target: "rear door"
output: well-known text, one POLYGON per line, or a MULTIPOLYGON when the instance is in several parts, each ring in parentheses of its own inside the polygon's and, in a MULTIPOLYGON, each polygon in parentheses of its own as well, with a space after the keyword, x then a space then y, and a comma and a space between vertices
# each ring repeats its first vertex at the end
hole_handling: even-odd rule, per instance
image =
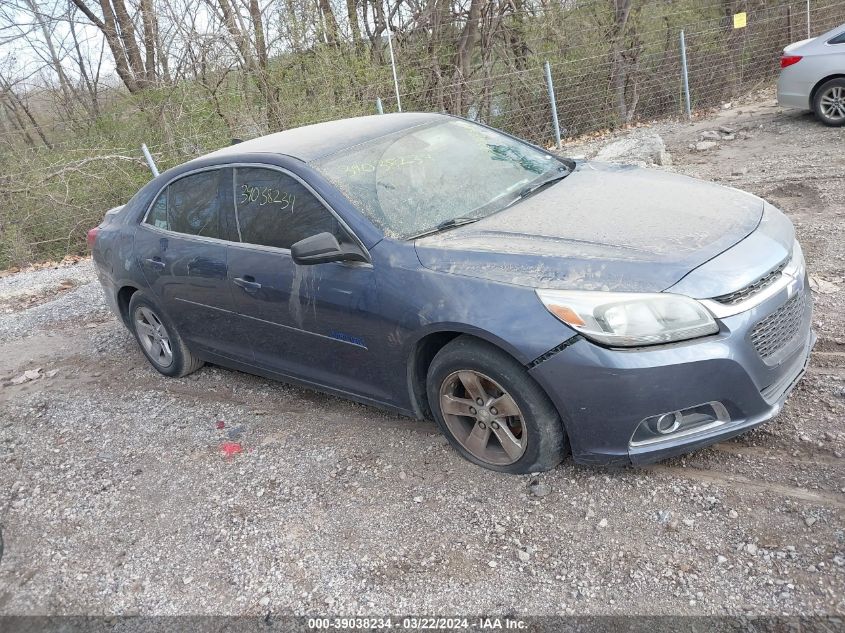
POLYGON ((380 333, 374 272, 370 264, 332 263, 298 267, 291 258, 290 247, 297 241, 322 232, 331 232, 341 243, 355 241, 350 232, 304 181, 290 172, 277 168, 245 166, 234 169, 235 207, 236 223, 241 244, 230 244, 229 275, 233 295, 243 328, 250 332, 256 364, 274 371, 346 392, 380 400, 388 398, 378 374, 378 355, 372 351, 382 337, 380 333))
POLYGON ((237 319, 228 280, 227 249, 226 239, 229 229, 232 193, 232 168, 211 168, 185 175, 172 182, 158 195, 141 224, 135 239, 135 255, 152 291, 161 303, 166 313, 175 323, 180 334, 193 349, 202 349, 240 360, 251 359, 251 349, 243 333, 237 331, 237 319))

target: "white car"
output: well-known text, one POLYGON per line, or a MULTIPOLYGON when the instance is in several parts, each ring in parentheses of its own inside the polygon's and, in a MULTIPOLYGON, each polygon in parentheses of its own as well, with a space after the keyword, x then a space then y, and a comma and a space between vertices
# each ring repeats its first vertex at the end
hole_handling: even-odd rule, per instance
POLYGON ((781 60, 781 71, 778 82, 778 101, 781 106, 813 111, 819 120, 827 126, 845 126, 845 24, 830 31, 817 37, 793 43, 783 49, 781 60))

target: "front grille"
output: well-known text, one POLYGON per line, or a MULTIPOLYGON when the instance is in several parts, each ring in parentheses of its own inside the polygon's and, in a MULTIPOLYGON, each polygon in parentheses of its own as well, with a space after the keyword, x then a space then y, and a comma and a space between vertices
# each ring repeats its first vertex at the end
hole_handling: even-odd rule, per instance
POLYGON ((754 282, 734 292, 719 296, 714 298, 718 302, 729 305, 735 305, 758 293, 778 280, 789 261, 785 261, 754 282))
POLYGON ((806 307, 806 292, 801 292, 790 299, 776 311, 758 323, 753 329, 750 335, 751 342, 757 352, 764 361, 772 356, 791 342, 799 335, 806 307))

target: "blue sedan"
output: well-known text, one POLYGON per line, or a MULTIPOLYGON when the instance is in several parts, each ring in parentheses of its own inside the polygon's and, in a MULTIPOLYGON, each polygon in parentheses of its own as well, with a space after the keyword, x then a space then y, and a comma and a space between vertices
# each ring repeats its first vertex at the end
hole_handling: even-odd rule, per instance
POLYGON ((422 419, 433 418, 457 451, 476 464, 502 472, 525 473, 553 468, 570 451, 577 462, 643 464, 739 434, 774 417, 805 369, 815 337, 810 328, 812 305, 802 253, 789 219, 757 196, 675 174, 561 158, 496 130, 458 118, 436 114, 393 114, 329 122, 290 130, 227 147, 162 173, 89 232, 89 243, 107 299, 153 367, 165 376, 185 376, 207 362, 306 386, 422 419))

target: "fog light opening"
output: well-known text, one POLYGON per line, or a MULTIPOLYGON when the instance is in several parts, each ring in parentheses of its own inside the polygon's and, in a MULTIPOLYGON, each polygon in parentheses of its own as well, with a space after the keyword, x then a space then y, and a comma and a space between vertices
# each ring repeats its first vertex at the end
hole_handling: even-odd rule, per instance
POLYGON ((662 415, 658 417, 655 423, 655 428, 657 432, 664 435, 674 433, 680 425, 682 416, 679 412, 670 412, 662 415))
POLYGON ((724 424, 730 421, 730 417, 725 406, 720 402, 714 401, 677 411, 668 412, 644 419, 635 430, 629 443, 630 448, 654 443, 673 440, 706 431, 724 424))

